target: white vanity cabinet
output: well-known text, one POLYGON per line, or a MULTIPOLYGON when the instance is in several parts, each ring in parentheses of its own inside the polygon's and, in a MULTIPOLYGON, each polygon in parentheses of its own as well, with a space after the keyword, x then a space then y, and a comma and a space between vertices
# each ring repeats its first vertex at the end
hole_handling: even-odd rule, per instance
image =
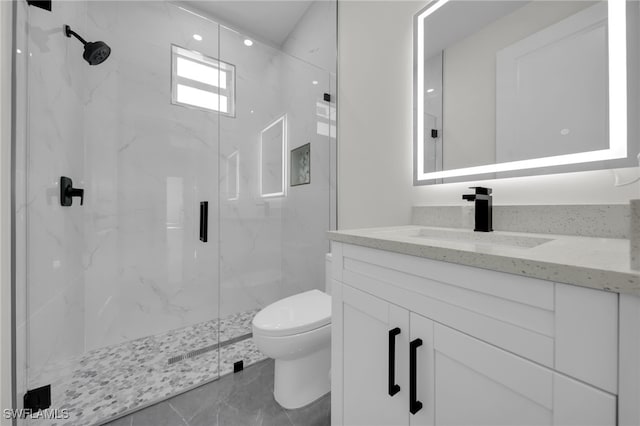
POLYGON ((332 283, 332 425, 615 425, 617 421, 618 367, 618 294, 550 282, 352 245, 333 242, 332 283))
POLYGON ((436 325, 434 342, 436 367, 434 376, 436 400, 434 424, 441 425, 614 425, 616 421, 616 400, 615 396, 494 347, 464 334, 440 325, 436 325))

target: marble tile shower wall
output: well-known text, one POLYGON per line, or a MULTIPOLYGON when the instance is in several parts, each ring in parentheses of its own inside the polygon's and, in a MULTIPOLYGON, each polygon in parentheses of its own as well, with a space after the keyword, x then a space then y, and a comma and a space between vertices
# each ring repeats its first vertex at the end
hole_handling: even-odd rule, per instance
POLYGON ((284 90, 283 97, 290 107, 290 149, 311 142, 311 181, 309 185, 290 187, 286 199, 283 204, 282 265, 282 279, 281 298, 315 288, 324 291, 325 285, 325 255, 330 249, 325 234, 330 228, 330 207, 332 175, 332 148, 335 148, 335 134, 331 122, 335 125, 334 104, 323 100, 323 92, 333 94, 331 75, 325 72, 311 73, 305 71, 297 60, 292 60, 287 57, 283 65, 282 79, 284 90), (320 81, 318 85, 309 84, 309 80, 320 81))
POLYGON ((229 170, 229 174, 221 172, 220 249, 220 283, 221 317, 248 310, 267 302, 277 295, 281 276, 280 260, 282 255, 280 242, 282 225, 281 199, 261 199, 260 194, 260 132, 285 112, 281 109, 278 77, 279 69, 279 56, 276 50, 255 42, 250 48, 244 46, 242 35, 231 30, 221 27, 220 32, 221 60, 236 65, 236 119, 222 119, 220 129, 220 159, 228 164, 222 170, 229 170), (238 173, 237 186, 232 175, 236 160, 238 173))
POLYGON ((237 78, 236 95, 237 103, 236 120, 221 119, 221 159, 235 161, 235 152, 239 159, 239 187, 237 200, 234 187, 224 194, 230 177, 221 172, 221 316, 258 308, 290 295, 315 288, 324 289, 324 254, 329 249, 324 234, 330 228, 330 202, 333 166, 330 155, 335 155, 335 134, 330 137, 331 105, 323 100, 324 93, 331 93, 333 77, 329 71, 302 61, 258 42, 248 49, 244 46, 242 35, 221 27, 221 60, 236 64, 237 78), (260 131, 284 114, 287 114, 288 132, 287 163, 290 150, 311 142, 311 184, 291 188, 287 178, 285 198, 261 198, 259 184, 260 160, 260 131))
POLYGON ((96 134, 95 143, 87 143, 86 162, 92 166, 86 177, 93 204, 85 221, 88 258, 86 262, 87 310, 101 314, 87 316, 89 328, 95 333, 87 333, 87 350, 209 320, 218 316, 217 307, 217 226, 209 226, 209 244, 200 243, 198 236, 199 201, 209 201, 210 221, 216 222, 218 191, 218 115, 171 104, 170 45, 175 44, 214 57, 218 56, 218 26, 184 11, 167 2, 138 2, 89 2, 88 13, 89 27, 97 31, 96 37, 111 43, 115 56, 89 73, 85 135, 96 134), (193 34, 201 34, 202 41, 193 40, 193 34))
POLYGON ((29 63, 28 220, 28 371, 30 388, 53 381, 59 364, 90 350, 218 318, 217 226, 209 227, 209 245, 198 240, 197 219, 200 200, 208 200, 210 211, 216 213, 218 196, 218 118, 216 114, 170 105, 170 47, 172 43, 218 57, 218 26, 165 2, 91 2, 57 2, 54 14, 34 8, 29 9, 29 63), (112 48, 112 56, 100 66, 90 68, 82 58, 82 45, 61 32, 65 23, 90 40, 105 40, 112 48), (85 188, 85 206, 59 207, 59 175, 71 176, 76 187, 85 188), (198 44, 191 36, 200 33, 204 40, 198 44))

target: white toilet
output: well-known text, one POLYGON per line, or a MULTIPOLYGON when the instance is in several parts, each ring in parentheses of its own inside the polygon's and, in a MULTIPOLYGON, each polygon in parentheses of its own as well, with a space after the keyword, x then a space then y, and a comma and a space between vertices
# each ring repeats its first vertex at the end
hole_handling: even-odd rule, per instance
POLYGON ((329 295, 318 290, 311 290, 275 302, 262 309, 252 320, 253 338, 258 348, 266 355, 275 359, 274 396, 277 402, 286 409, 295 409, 307 405, 330 391, 330 377, 331 299, 329 295))

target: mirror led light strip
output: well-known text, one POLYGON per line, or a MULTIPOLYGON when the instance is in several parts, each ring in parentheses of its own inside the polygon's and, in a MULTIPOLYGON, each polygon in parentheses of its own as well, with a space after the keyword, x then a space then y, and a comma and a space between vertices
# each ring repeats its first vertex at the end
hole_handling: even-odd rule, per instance
POLYGON ((626 0, 608 0, 608 11, 609 96, 609 149, 509 162, 443 171, 424 173, 424 23, 425 19, 450 0, 437 0, 432 6, 422 12, 417 18, 416 46, 417 76, 415 97, 417 101, 416 110, 416 177, 418 181, 510 171, 599 161, 626 158, 627 154, 627 64, 626 41, 626 0))

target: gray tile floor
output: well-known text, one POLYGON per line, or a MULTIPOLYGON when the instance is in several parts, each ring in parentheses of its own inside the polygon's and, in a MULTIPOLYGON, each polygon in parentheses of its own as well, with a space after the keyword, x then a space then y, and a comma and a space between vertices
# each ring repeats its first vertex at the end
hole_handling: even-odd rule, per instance
POLYGON ((220 379, 109 423, 104 426, 259 426, 321 426, 330 424, 330 396, 326 395, 309 405, 297 410, 285 410, 273 398, 273 384, 274 362, 269 359, 247 367, 241 372, 224 376, 220 379))

